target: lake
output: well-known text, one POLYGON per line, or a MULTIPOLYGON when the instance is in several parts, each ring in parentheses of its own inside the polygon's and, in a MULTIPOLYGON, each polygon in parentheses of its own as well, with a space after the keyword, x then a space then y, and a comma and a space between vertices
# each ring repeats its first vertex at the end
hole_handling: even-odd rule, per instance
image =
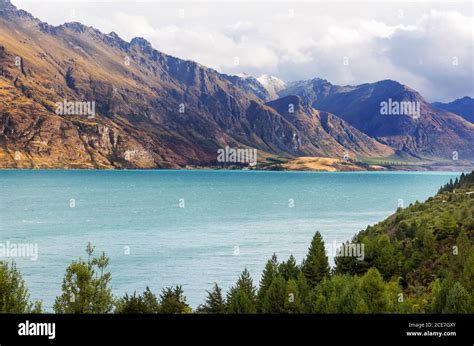
POLYGON ((15 258, 30 291, 32 299, 42 299, 44 309, 51 311, 54 299, 60 292, 63 275, 68 264, 79 257, 86 258, 85 249, 88 242, 95 244, 97 255, 104 251, 110 257, 113 293, 117 295, 143 291, 147 284, 157 295, 164 286, 182 284, 188 302, 195 309, 203 300, 215 281, 226 290, 233 285, 244 268, 248 268, 257 284, 266 261, 275 252, 281 261, 293 253, 298 262, 302 260, 316 230, 321 232, 326 243, 349 241, 354 234, 392 214, 401 203, 405 206, 417 200, 422 201, 436 193, 439 187, 460 174, 449 172, 350 172, 344 173, 241 171, 183 171, 152 170, 148 171, 16 170, 0 170, 0 242, 38 244, 38 257, 36 261, 23 257, 15 258))

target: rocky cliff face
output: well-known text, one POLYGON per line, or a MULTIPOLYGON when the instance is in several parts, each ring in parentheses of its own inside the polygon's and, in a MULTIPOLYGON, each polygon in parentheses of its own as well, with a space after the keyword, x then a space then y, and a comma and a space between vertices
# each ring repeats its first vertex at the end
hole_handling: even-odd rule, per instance
MULTIPOLYGON (((1 68, 0 151, 3 167, 90 167, 109 168, 138 167, 142 168, 163 167, 179 167, 188 164, 203 164, 215 160, 217 149, 225 146, 257 148, 266 155, 281 155, 289 157, 301 155, 340 155, 341 145, 323 147, 314 136, 308 136, 304 127, 297 126, 273 108, 266 106, 254 90, 248 90, 239 84, 240 79, 231 78, 191 61, 182 60, 156 51, 144 38, 135 38, 129 43, 114 34, 105 34, 79 23, 68 23, 55 27, 42 22, 25 12, 18 10, 7 1, 2 0, 0 15, 1 68), (58 102, 63 103, 65 110, 70 102, 94 104, 95 115, 74 112, 58 113, 58 102)), ((261 97, 265 98, 265 89, 261 88, 261 97)))
MULTIPOLYGON (((0 1, 0 167, 91 168, 176 168, 191 164, 204 165, 216 160, 218 149, 226 146, 259 149, 259 158, 275 155, 291 158, 298 156, 323 156, 339 157, 348 150, 352 156, 385 157, 395 153, 388 145, 414 153, 447 141, 434 140, 439 136, 439 124, 429 123, 415 129, 410 124, 396 138, 378 129, 381 125, 366 128, 353 114, 372 114, 364 111, 365 102, 351 101, 354 111, 348 107, 329 110, 321 94, 330 99, 335 92, 303 88, 309 95, 301 94, 300 89, 286 89, 301 96, 297 101, 297 113, 291 114, 285 110, 286 99, 267 104, 268 92, 257 80, 220 74, 195 62, 182 60, 157 51, 144 38, 134 38, 128 43, 114 33, 106 34, 78 23, 68 23, 58 26, 51 26, 16 8, 7 0, 0 1), (301 103, 309 103, 325 111, 302 107, 301 103), (322 103, 312 100, 315 94, 322 103), (339 110, 346 121, 339 119, 339 110), (413 131, 420 133, 416 138, 413 131)), ((467 139, 472 135, 472 129, 450 116, 445 120, 453 129, 443 129, 444 134, 463 130, 467 139)), ((461 135, 449 137, 449 144, 461 145, 461 135)))
POLYGON ((468 96, 464 97, 451 102, 447 103, 436 102, 432 103, 432 106, 439 109, 454 113, 462 117, 472 123, 474 123, 474 99, 468 96))
POLYGON ((347 155, 354 158, 354 152, 361 156, 367 156, 386 157, 394 154, 396 152, 391 148, 378 142, 365 134, 359 131, 348 123, 331 113, 316 110, 308 104, 304 104, 300 96, 290 95, 268 103, 268 105, 276 110, 299 129, 305 133, 310 140, 316 147, 318 151, 318 156, 333 156, 334 152, 338 153, 337 157, 342 158, 347 155))
POLYGON ((355 86, 337 86, 321 79, 294 83, 280 93, 281 96, 294 94, 301 96, 303 102, 309 104, 318 109, 334 113, 364 133, 395 149, 409 154, 415 157, 439 158, 450 159, 455 151, 465 159, 474 159, 474 125, 454 114, 434 108, 416 91, 395 81, 388 80, 355 86), (400 105, 407 102, 419 107, 419 114, 387 114, 383 114, 381 103, 400 105))

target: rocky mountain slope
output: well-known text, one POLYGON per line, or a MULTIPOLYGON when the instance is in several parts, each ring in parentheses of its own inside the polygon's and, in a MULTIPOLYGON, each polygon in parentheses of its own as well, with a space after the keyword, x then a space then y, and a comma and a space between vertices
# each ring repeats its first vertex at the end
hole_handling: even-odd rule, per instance
MULTIPOLYGON (((0 156, 2 167, 54 167, 125 168, 180 167, 190 164, 205 164, 216 159, 218 149, 225 146, 258 148, 259 156, 278 155, 286 157, 330 155, 341 156, 346 149, 355 155, 376 156, 391 150, 382 149, 374 152, 359 150, 367 144, 343 148, 344 139, 333 140, 334 146, 324 147, 314 134, 308 135, 305 128, 295 124, 257 97, 254 89, 248 90, 239 83, 242 79, 224 75, 191 61, 182 60, 156 51, 144 38, 134 38, 128 43, 113 33, 107 34, 78 23, 68 23, 55 27, 42 22, 26 12, 17 9, 7 0, 0 0, 0 156), (58 102, 94 102, 95 114, 58 114, 58 102)), ((373 147, 384 148, 376 140, 364 137, 373 147)), ((265 89, 261 89, 261 98, 265 98, 265 89)), ((348 135, 355 130, 348 128, 348 135)))
POLYGON ((258 149, 259 158, 331 157, 340 159, 347 154, 351 158, 390 158, 406 155, 410 157, 445 158, 457 149, 461 158, 473 157, 473 125, 451 113, 437 110, 423 100, 419 94, 395 82, 387 81, 355 87, 339 87, 317 80, 286 85, 275 77, 256 78, 249 76, 228 76, 194 62, 176 58, 157 51, 144 38, 134 38, 128 43, 114 33, 106 34, 78 23, 67 23, 54 27, 15 7, 7 0, 0 0, 0 167, 65 168, 176 168, 188 165, 209 165, 216 161, 218 149, 225 147, 258 149), (414 98, 422 103, 422 119, 415 121, 408 117, 380 117, 378 103, 387 97, 414 98), (76 111, 83 103, 93 107, 94 115, 76 111), (58 111, 58 105, 64 105, 65 112, 58 111), (294 111, 288 111, 291 102, 294 111))
POLYGON ((321 78, 289 84, 286 89, 279 92, 280 96, 297 95, 301 97, 304 103, 311 105, 315 108, 336 114, 359 130, 399 151, 405 152, 415 157, 451 159, 455 150, 461 159, 474 159, 474 125, 455 114, 434 108, 416 91, 395 81, 387 80, 355 86, 336 86, 321 78), (412 102, 419 105, 420 112, 419 116, 395 114, 382 114, 381 109, 381 102, 389 103, 412 102))
POLYGON ((457 114, 474 124, 474 99, 468 96, 447 103, 436 102, 432 103, 433 107, 457 114))
POLYGON ((278 98, 278 93, 285 88, 285 82, 280 79, 274 76, 268 75, 263 75, 259 77, 258 76, 257 81, 267 90, 270 99, 274 99, 278 98))
MULTIPOLYGON (((317 110, 308 105, 305 105, 299 96, 290 95, 267 103, 267 105, 273 108, 299 129, 305 132, 308 137, 318 148, 323 154, 319 156, 331 156, 331 152, 335 148, 344 153, 345 148, 349 148, 363 156, 369 156, 386 157, 394 154, 394 149, 375 141, 370 137, 356 129, 348 123, 340 118, 330 113, 317 110)), ((346 156, 350 158, 349 151, 346 156)))

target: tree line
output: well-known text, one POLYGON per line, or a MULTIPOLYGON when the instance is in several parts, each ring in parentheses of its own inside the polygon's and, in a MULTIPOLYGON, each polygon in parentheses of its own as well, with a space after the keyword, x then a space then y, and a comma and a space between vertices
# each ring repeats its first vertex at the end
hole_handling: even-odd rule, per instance
MULTIPOLYGON (((86 249, 87 259, 74 261, 66 268, 60 295, 56 298, 53 308, 55 313, 129 313, 133 314, 146 313, 178 314, 183 313, 385 313, 473 313, 474 307, 474 195, 465 193, 474 189, 474 173, 470 173, 440 189, 437 195, 422 203, 416 202, 405 208, 399 208, 396 213, 385 220, 362 231, 354 236, 352 243, 365 244, 364 259, 347 256, 335 257, 335 267, 330 267, 323 239, 319 232, 315 233, 305 258, 299 265, 292 255, 286 260, 279 261, 275 254, 267 261, 258 283, 254 282, 248 270, 244 269, 235 284, 225 293, 216 282, 207 293, 205 301, 194 310, 187 303, 182 286, 166 287, 157 295, 147 287, 141 294, 126 294, 121 297, 114 297, 110 285, 111 273, 107 271, 110 259, 103 253, 96 257, 93 245, 88 244, 86 249)), ((25 283, 14 263, 0 262, 0 313, 38 313, 42 311, 41 302, 31 302, 25 283)))

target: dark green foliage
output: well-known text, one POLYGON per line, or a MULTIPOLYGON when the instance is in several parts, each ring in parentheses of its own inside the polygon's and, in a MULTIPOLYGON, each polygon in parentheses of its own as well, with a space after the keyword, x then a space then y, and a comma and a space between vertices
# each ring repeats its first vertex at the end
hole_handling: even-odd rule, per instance
MULTIPOLYGON (((450 287, 457 281, 464 283, 461 276, 470 254, 474 253, 474 195, 470 194, 474 189, 474 173, 460 177, 458 182, 452 182, 453 188, 451 192, 447 189, 423 203, 417 202, 404 209, 398 210, 396 214, 377 224, 369 227, 354 237, 353 242, 365 244, 365 257, 363 261, 352 258, 339 257, 335 259, 336 266, 335 273, 339 274, 362 275, 370 268, 377 268, 385 281, 400 278, 405 297, 403 311, 409 303, 413 304, 414 310, 424 309, 442 312, 450 287), (434 296, 425 290, 438 278, 439 292, 434 296), (447 282, 450 275, 452 282, 447 282)), ((465 289, 471 294, 472 290, 465 289)))
POLYGON ((263 309, 262 304, 263 304, 265 296, 272 282, 278 274, 278 262, 277 257, 274 253, 269 261, 268 260, 263 271, 260 282, 257 299, 257 311, 262 313, 263 309))
POLYGON ((290 255, 289 259, 285 262, 282 262, 279 266, 278 270, 279 274, 283 276, 283 278, 287 281, 291 279, 292 279, 296 280, 300 271, 300 270, 297 265, 296 261, 293 255, 290 255))
MULTIPOLYGON (((352 256, 335 256, 334 261, 336 266, 334 270, 334 274, 341 274, 360 275, 364 273, 368 270, 369 265, 367 261, 358 259, 352 256)), ((351 244, 347 242, 343 245, 348 246, 351 244)), ((357 243, 357 239, 353 239, 353 243, 357 243)), ((367 246, 367 243, 363 245, 367 246)), ((367 252, 366 248, 365 250, 366 254, 367 252)))
POLYGON ((297 281, 291 279, 287 281, 286 288, 284 308, 284 311, 288 313, 302 313, 305 311, 304 302, 302 299, 302 297, 299 286, 297 281))
POLYGON ((10 265, 6 262, 0 261, 0 313, 41 313, 41 302, 36 302, 34 306, 29 300, 29 294, 24 281, 20 273, 13 262, 10 265))
POLYGON ((298 290, 299 298, 301 302, 302 306, 302 312, 309 312, 310 308, 308 303, 310 294, 311 293, 311 289, 302 271, 298 275, 297 281, 296 282, 298 290))
POLYGON ((465 189, 474 185, 474 175, 471 171, 471 173, 466 175, 462 173, 459 179, 459 181, 457 177, 454 183, 451 178, 449 182, 450 183, 448 183, 439 189, 438 194, 445 192, 452 192, 456 189, 465 189))
POLYGON ((158 313, 159 309, 159 305, 156 297, 147 286, 145 292, 141 295, 136 296, 136 291, 131 297, 127 294, 116 302, 116 308, 115 312, 123 314, 147 314, 158 313))
POLYGON ((437 240, 442 240, 452 235, 455 235, 455 233, 458 228, 454 214, 449 211, 445 211, 441 216, 436 226, 435 232, 437 240))
POLYGON ((189 313, 193 311, 186 302, 186 298, 184 295, 183 290, 181 286, 176 286, 174 287, 167 287, 163 289, 160 295, 160 300, 159 304, 158 313, 165 314, 174 314, 189 313))
POLYGON ((256 304, 257 302, 256 289, 253 284, 253 281, 247 269, 245 269, 239 278, 235 287, 232 287, 229 291, 227 299, 227 305, 229 313, 257 313, 256 304))
POLYGON ((223 297, 221 288, 215 283, 213 287, 212 291, 207 291, 207 296, 205 304, 197 308, 198 312, 211 313, 226 313, 226 305, 224 297, 223 297))
POLYGON ((360 304, 366 305, 359 291, 359 280, 357 276, 341 275, 335 275, 330 278, 326 278, 316 288, 312 295, 311 302, 311 312, 318 313, 346 313, 367 312, 365 311, 358 311, 360 304))
POLYGON ((287 291, 286 293, 287 285, 286 281, 282 275, 278 275, 278 276, 274 278, 263 299, 262 306, 262 313, 281 313, 285 312, 285 303, 287 299, 287 291))
POLYGON ((329 276, 329 268, 328 257, 326 256, 324 244, 321 234, 317 231, 313 238, 306 258, 303 265, 302 270, 310 286, 314 288, 320 282, 326 277, 329 276))

